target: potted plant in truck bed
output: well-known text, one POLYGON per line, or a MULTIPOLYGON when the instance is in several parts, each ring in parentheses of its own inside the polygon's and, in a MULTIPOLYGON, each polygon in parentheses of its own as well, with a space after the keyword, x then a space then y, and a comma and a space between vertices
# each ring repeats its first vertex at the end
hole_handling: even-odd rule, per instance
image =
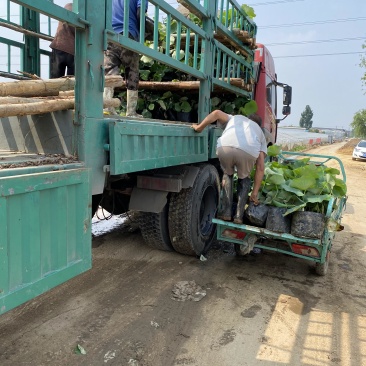
MULTIPOLYGON (((343 180, 336 177, 341 173, 338 169, 315 164, 309 161, 310 157, 299 160, 293 160, 288 162, 270 161, 266 162, 265 169, 265 177, 262 183, 260 194, 260 200, 267 205, 276 207, 281 209, 283 217, 294 214, 292 218, 291 233, 296 236, 315 237, 319 238, 322 234, 325 224, 325 213, 327 212, 328 204, 332 197, 342 197, 346 195, 346 185, 343 180)), ((268 150, 268 156, 276 156, 279 152, 279 146, 271 146, 268 150)))

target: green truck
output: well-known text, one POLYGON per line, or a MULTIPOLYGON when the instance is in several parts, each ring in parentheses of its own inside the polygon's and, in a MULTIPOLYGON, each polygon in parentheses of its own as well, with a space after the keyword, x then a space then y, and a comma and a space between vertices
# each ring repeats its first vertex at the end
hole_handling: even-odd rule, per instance
MULTIPOLYGON (((111 25, 111 0, 74 0, 72 12, 48 1, 6 0, 7 15, 0 19, 1 29, 9 29, 9 36, 0 38, 7 61, 2 66, 0 75, 7 78, 0 86, 0 314, 21 304, 91 268, 91 218, 99 205, 114 215, 133 210, 141 212, 140 222, 142 234, 155 249, 171 250, 190 255, 200 255, 216 237, 216 226, 212 221, 217 210, 221 172, 214 148, 222 130, 214 126, 199 134, 195 133, 190 122, 146 118, 140 119, 103 115, 103 89, 109 82, 103 72, 103 57, 108 41, 118 43, 187 76, 191 83, 196 83, 197 111, 194 121, 202 120, 212 109, 215 96, 244 101, 255 100, 264 123, 263 127, 269 145, 275 142, 277 131, 277 87, 283 88, 283 115, 290 114, 291 88, 286 84, 278 82, 272 57, 264 45, 255 43, 257 27, 235 0, 206 1, 192 0, 180 1, 193 16, 186 17, 164 0, 149 0, 149 12, 153 11, 155 22, 152 42, 144 42, 145 18, 141 16, 141 36, 138 42, 114 32, 111 25), (48 75, 50 51, 43 45, 50 41, 50 19, 66 22, 76 28, 75 65, 75 78, 34 80, 32 75, 48 75), (10 12, 20 6, 19 21, 15 22, 10 12), (15 32, 25 36, 21 41, 10 36, 15 32), (61 94, 74 89, 74 97, 61 94)), ((182 93, 190 93, 182 83, 182 93)))

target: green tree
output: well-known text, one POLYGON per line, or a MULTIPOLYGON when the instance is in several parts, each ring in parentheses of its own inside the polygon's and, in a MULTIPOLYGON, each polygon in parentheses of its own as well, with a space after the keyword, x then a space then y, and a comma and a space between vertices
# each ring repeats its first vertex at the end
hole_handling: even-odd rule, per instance
POLYGON ((352 129, 354 130, 355 137, 364 138, 366 137, 366 109, 365 109, 358 111, 354 116, 353 121, 351 124, 352 129))
POLYGON ((303 128, 310 129, 311 128, 313 123, 312 119, 313 115, 313 111, 311 109, 309 105, 306 105, 304 112, 301 113, 301 116, 299 124, 301 125, 299 126, 303 128))

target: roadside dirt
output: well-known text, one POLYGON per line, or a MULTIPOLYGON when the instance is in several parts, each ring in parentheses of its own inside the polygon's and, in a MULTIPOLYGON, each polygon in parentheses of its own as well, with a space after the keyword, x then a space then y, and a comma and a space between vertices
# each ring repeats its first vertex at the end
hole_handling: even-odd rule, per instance
POLYGON ((330 365, 355 366, 366 365, 366 226, 364 222, 366 207, 364 195, 366 162, 352 161, 351 154, 341 155, 337 151, 343 144, 339 143, 313 149, 312 153, 336 155, 343 161, 347 174, 348 200, 343 219, 345 230, 337 234, 333 247, 328 274, 324 277, 317 276, 311 263, 280 254, 263 253, 244 260, 235 256, 233 248, 229 245, 217 243, 208 254, 208 260, 204 262, 172 252, 160 252, 145 245, 138 230, 131 232, 122 224, 109 234, 93 238, 93 269, 0 317, 0 365, 99 366, 103 365, 152 366, 192 365, 196 366, 317 365, 321 366, 330 365), (178 302, 171 299, 173 286, 180 281, 194 281, 206 291, 206 296, 199 301, 178 302), (86 350, 84 355, 73 352, 78 344, 86 350))

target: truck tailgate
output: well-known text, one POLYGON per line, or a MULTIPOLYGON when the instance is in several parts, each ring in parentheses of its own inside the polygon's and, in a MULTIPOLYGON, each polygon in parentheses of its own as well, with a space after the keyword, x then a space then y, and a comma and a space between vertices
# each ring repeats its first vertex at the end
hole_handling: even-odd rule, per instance
POLYGON ((85 271, 91 267, 91 226, 89 201, 91 196, 90 192, 89 171, 84 168, 76 168, 72 165, 59 165, 60 171, 48 171, 49 167, 45 166, 0 170, 0 233, 0 314, 5 312, 43 293, 53 287, 85 271))

